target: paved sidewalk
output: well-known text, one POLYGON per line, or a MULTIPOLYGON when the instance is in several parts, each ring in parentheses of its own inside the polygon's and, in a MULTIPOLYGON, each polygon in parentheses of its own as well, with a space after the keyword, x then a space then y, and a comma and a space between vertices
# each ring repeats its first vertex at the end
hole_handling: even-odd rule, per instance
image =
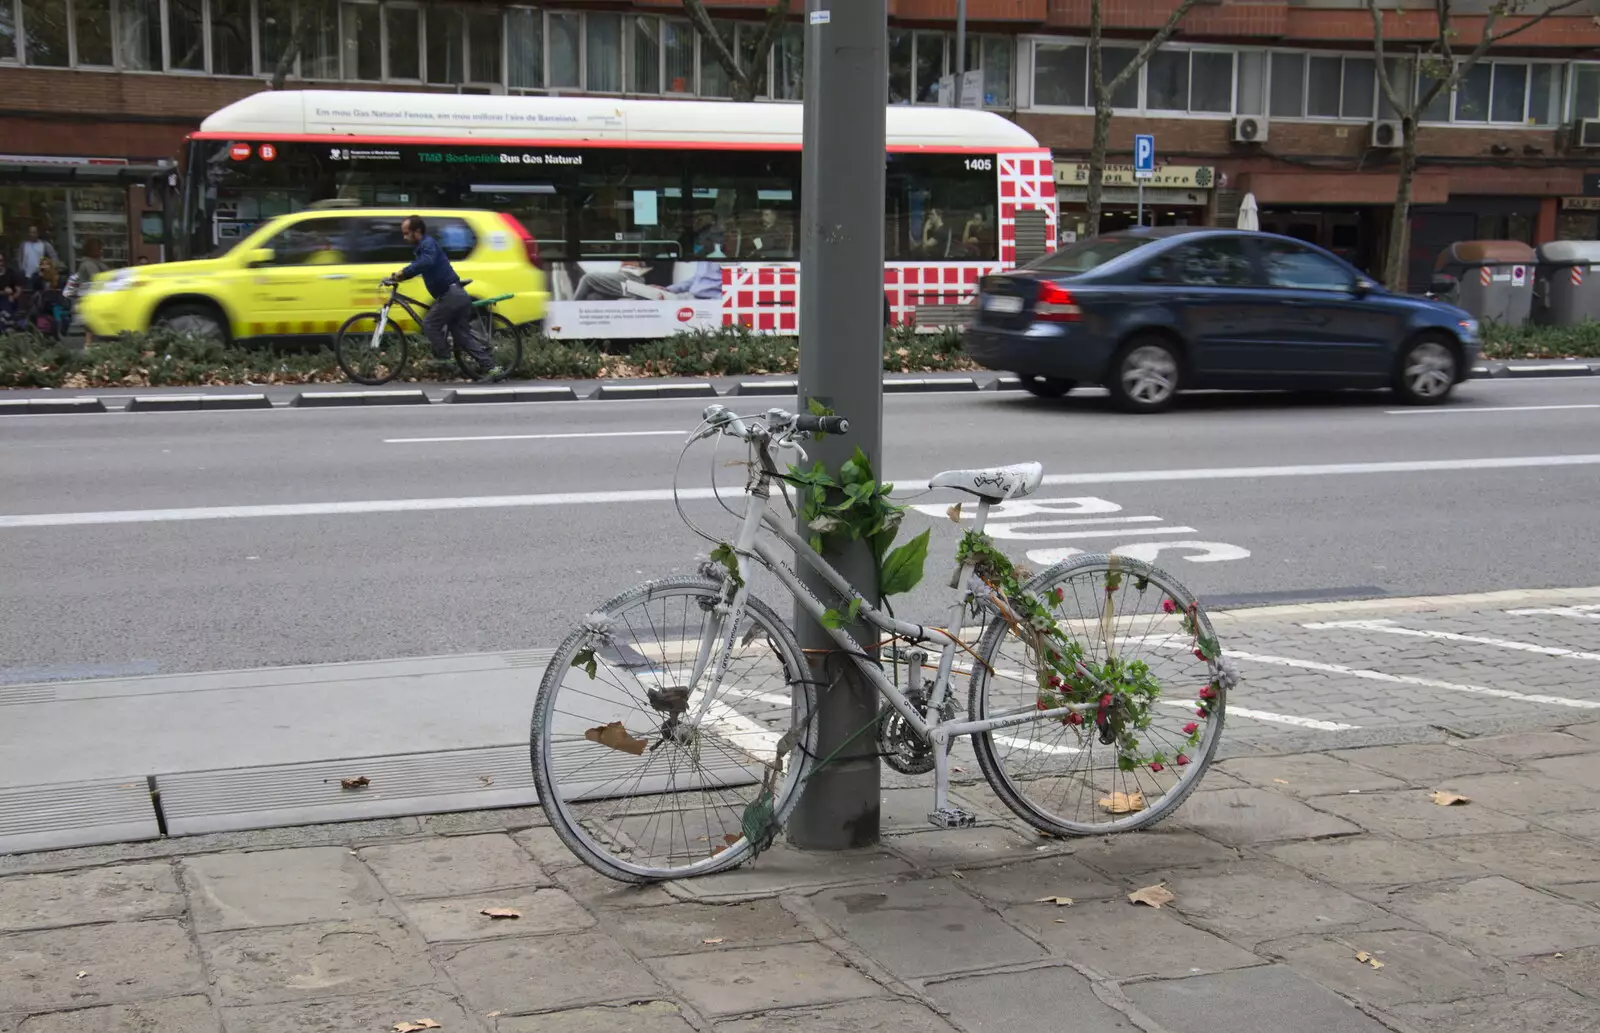
POLYGON ((1071 1029, 1075 1033, 1369 1033, 1575 1033, 1600 1025, 1600 722, 1539 731, 1314 753, 1238 756, 1219 765, 1177 816, 1155 832, 1098 840, 1043 839, 1011 821, 979 782, 958 791, 986 823, 960 832, 926 828, 927 788, 885 790, 883 847, 847 855, 804 855, 780 846, 740 871, 668 887, 622 888, 575 864, 536 810, 486 812, 199 837, 0 858, 0 1033, 259 1033, 266 1030, 361 1033, 429 1019, 447 1033, 639 1033, 821 1031, 923 1032, 1071 1029), (1176 901, 1160 911, 1129 903, 1128 891, 1164 883, 1176 901), (1448 808, 1431 801, 1437 789, 1471 797, 1448 808), (515 908, 521 918, 489 919, 483 908, 515 908), (1070 906, 1036 902, 1047 895, 1073 898, 1070 906))

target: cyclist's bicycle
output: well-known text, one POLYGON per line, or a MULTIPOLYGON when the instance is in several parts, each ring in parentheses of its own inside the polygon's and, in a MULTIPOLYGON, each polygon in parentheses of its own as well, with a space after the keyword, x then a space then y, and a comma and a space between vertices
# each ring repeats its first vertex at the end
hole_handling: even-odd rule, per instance
MULTIPOLYGON (((389 284, 389 294, 378 311, 353 314, 339 329, 334 347, 340 368, 354 382, 367 385, 382 385, 402 376, 409 365, 413 340, 425 354, 431 354, 430 346, 420 332, 423 314, 431 307, 425 302, 401 293, 398 284, 389 284), (391 309, 398 304, 409 321, 409 332, 391 318, 391 309)), ((523 353, 522 330, 492 309, 496 303, 515 297, 509 293, 473 301, 475 329, 502 373, 493 379, 502 379, 520 364, 523 353)), ((452 349, 457 367, 465 378, 479 381, 486 373, 452 336, 452 349)), ((473 281, 463 280, 463 288, 473 281)))
POLYGON ((1115 556, 1074 556, 1025 580, 982 533, 992 506, 1026 497, 1043 482, 1039 463, 939 473, 929 483, 977 498, 971 520, 955 506, 950 516, 964 525, 951 608, 942 625, 910 624, 867 602, 769 503, 775 485, 795 484, 802 502, 812 489, 800 473, 781 474, 772 455, 811 433, 846 433, 844 419, 772 410, 744 418, 713 404, 689 443, 718 434, 740 440, 751 452, 742 518, 735 541, 718 548, 699 573, 646 582, 607 601, 557 648, 539 688, 531 726, 531 760, 538 797, 557 835, 588 865, 614 880, 641 882, 695 876, 731 868, 765 850, 789 816, 810 774, 864 735, 874 735, 880 755, 899 772, 935 774, 930 823, 947 829, 976 823, 948 797, 951 766, 965 761, 966 740, 996 797, 1025 821, 1051 835, 1096 835, 1147 827, 1171 813, 1199 783, 1218 746, 1232 674, 1205 613, 1186 588, 1149 563, 1115 556), (849 667, 875 688, 888 707, 828 755, 818 756, 817 701, 849 667), (817 677, 783 617, 749 590, 753 575, 768 571, 832 637, 817 677), (826 582, 840 609, 828 609, 760 531, 764 528, 826 582), (861 648, 845 629, 852 618, 883 635, 877 658, 861 648), (967 679, 966 716, 958 715, 957 679, 967 679))

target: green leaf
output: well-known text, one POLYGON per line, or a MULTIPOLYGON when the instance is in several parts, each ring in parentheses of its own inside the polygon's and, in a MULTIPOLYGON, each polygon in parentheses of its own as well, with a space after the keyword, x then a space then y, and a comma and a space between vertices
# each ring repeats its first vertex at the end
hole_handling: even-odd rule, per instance
POLYGON ((857 619, 864 600, 858 597, 852 599, 849 604, 847 614, 850 622, 854 623, 857 619))
POLYGON ((834 415, 834 410, 826 406, 815 398, 808 399, 808 410, 811 415, 820 417, 834 415))
POLYGON ((848 623, 846 615, 834 609, 830 608, 825 610, 819 621, 823 627, 834 630, 842 629, 848 623))
POLYGON ((722 542, 711 552, 710 557, 713 561, 721 564, 727 571, 729 577, 736 587, 743 585, 743 581, 739 568, 738 559, 731 545, 722 542))
POLYGON ((594 648, 586 648, 575 654, 570 666, 575 669, 580 668, 584 670, 593 681, 597 674, 597 658, 594 648))
POLYGON ((883 562, 880 578, 880 595, 887 596, 907 592, 922 580, 931 534, 930 528, 889 553, 883 562))

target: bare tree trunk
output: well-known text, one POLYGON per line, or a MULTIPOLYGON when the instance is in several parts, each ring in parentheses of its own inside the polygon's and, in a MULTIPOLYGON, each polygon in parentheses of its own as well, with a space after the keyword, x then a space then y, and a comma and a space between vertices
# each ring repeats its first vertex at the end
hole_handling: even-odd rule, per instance
POLYGON ((1384 265, 1384 283, 1391 291, 1405 292, 1409 273, 1410 228, 1409 223, 1409 209, 1412 203, 1414 177, 1417 166, 1417 123, 1414 116, 1409 115, 1401 119, 1403 136, 1396 198, 1392 214, 1387 256, 1384 265))
POLYGON ((1095 110, 1087 189, 1085 235, 1090 238, 1099 234, 1103 204, 1103 174, 1109 142, 1109 128, 1113 111, 1108 103, 1097 104, 1095 110))
POLYGON ((704 5, 704 0, 684 0, 684 8, 702 41, 702 47, 710 46, 718 62, 730 77, 730 97, 736 101, 752 101, 764 91, 767 85, 769 57, 774 44, 787 21, 792 0, 779 0, 766 11, 766 19, 751 55, 751 67, 747 69, 741 66, 738 55, 718 31, 704 5))
POLYGON ((302 7, 298 7, 295 12, 293 29, 289 41, 278 58, 270 84, 271 90, 283 90, 288 76, 293 70, 295 62, 307 39, 312 23, 312 15, 302 7))

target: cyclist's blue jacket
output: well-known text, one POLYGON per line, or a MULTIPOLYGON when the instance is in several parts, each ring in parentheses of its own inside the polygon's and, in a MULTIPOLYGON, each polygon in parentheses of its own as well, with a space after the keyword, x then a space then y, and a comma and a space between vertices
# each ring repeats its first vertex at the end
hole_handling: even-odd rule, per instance
POLYGON ((431 236, 425 235, 415 248, 414 261, 397 274, 397 279, 404 280, 420 275, 429 293, 436 299, 442 297, 448 289, 458 283, 459 279, 451 263, 437 240, 431 236))

